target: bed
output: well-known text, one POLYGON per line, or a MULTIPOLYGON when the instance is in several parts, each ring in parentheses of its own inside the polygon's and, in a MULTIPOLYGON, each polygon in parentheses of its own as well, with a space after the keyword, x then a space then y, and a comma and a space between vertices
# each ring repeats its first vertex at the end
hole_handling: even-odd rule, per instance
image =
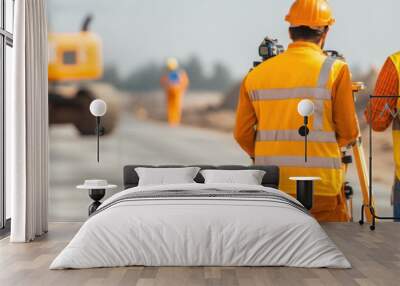
POLYGON ((91 268, 97 267, 146 266, 281 266, 315 268, 327 267, 332 268, 351 268, 350 264, 343 254, 330 239, 318 223, 301 204, 290 196, 278 190, 279 178, 279 168, 272 166, 218 166, 198 166, 203 169, 240 170, 256 169, 265 171, 261 185, 227 184, 204 184, 204 179, 200 173, 195 178, 195 183, 148 186, 138 186, 139 179, 135 169, 140 166, 133 165, 124 167, 124 190, 107 199, 99 208, 84 224, 72 240, 50 265, 50 269, 91 268))

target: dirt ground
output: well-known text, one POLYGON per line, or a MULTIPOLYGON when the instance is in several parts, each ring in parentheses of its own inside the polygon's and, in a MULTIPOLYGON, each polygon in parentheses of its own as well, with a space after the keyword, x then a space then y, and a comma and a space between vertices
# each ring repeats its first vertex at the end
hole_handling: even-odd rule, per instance
MULTIPOLYGON (((184 98, 182 120, 182 124, 191 126, 202 127, 226 132, 230 132, 234 125, 234 111, 227 109, 221 109, 221 107, 224 97, 223 93, 211 92, 192 92, 187 94, 184 98)), ((166 121, 166 103, 164 94, 160 91, 156 91, 154 92, 133 94, 132 110, 135 116, 141 119, 148 120, 166 121)))

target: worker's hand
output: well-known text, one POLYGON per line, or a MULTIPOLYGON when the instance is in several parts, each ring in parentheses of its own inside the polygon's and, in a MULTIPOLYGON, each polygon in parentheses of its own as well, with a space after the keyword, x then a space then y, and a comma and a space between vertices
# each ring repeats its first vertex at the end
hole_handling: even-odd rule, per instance
POLYGON ((361 145, 361 137, 359 138, 354 141, 349 143, 346 147, 346 149, 351 149, 352 147, 358 145, 356 144, 361 145))

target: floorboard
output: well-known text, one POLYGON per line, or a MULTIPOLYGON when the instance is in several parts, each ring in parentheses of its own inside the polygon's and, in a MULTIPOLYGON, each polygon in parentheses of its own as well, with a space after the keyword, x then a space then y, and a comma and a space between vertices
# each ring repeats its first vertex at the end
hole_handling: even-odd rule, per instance
POLYGON ((29 244, 10 244, 7 238, 0 240, 0 285, 5 286, 29 285, 30 286, 55 285, 59 286, 90 285, 178 286, 182 285, 205 286, 216 286, 222 285, 231 286, 304 285, 308 286, 321 285, 382 285, 386 286, 399 285, 400 261, 400 224, 386 222, 378 224, 376 232, 371 232, 367 226, 360 226, 356 224, 324 224, 323 226, 331 238, 345 254, 352 264, 353 268, 348 270, 332 269, 311 269, 276 267, 134 267, 99 269, 75 270, 62 270, 52 271, 48 270, 49 264, 79 229, 82 223, 51 223, 49 233, 29 244))

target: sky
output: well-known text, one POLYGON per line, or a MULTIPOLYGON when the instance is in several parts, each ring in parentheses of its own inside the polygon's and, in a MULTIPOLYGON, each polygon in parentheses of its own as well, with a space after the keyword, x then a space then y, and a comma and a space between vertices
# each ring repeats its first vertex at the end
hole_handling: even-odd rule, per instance
MULTIPOLYGON (((88 13, 93 13, 95 18, 91 29, 101 36, 103 42, 104 60, 106 64, 114 63, 123 74, 149 62, 163 62, 167 57, 174 56, 184 61, 192 55, 198 55, 204 62, 209 71, 214 62, 219 61, 224 62, 230 69, 235 77, 240 77, 247 73, 254 60, 258 60, 258 46, 266 35, 277 39, 286 46, 289 42, 288 25, 284 19, 293 0, 67 0, 48 0, 50 31, 57 32, 71 32, 79 30, 83 17, 88 13)), ((399 24, 400 0, 330 0, 337 22, 332 28, 325 48, 337 50, 344 54, 351 66, 366 69, 372 66, 380 68, 387 57, 400 49, 399 24)))

